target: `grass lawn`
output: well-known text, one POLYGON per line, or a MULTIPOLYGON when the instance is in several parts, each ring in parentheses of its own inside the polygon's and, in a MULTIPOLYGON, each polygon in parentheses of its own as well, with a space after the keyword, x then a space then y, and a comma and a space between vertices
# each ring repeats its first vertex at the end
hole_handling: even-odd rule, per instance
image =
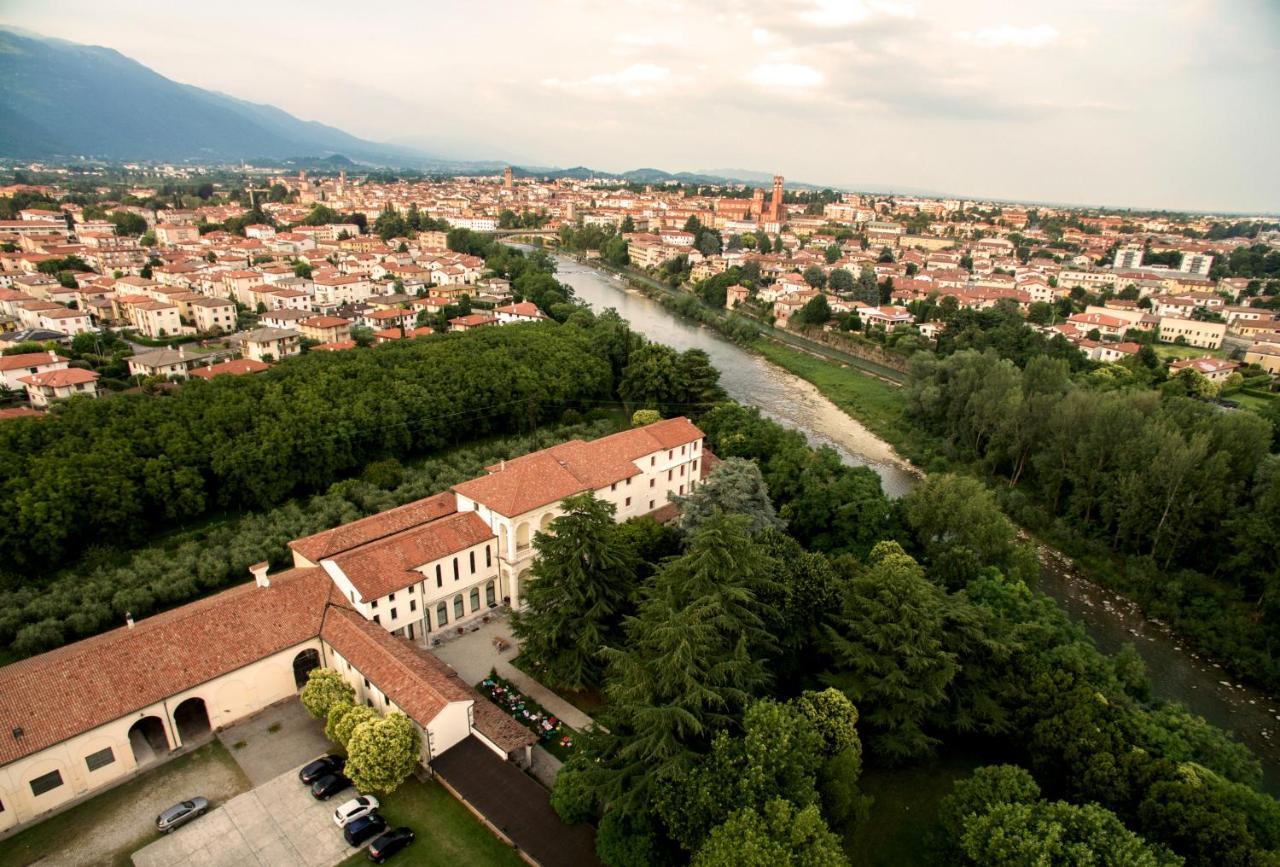
MULTIPOLYGON (((496 837, 464 806, 435 781, 420 782, 410 777, 394 794, 380 799, 380 812, 391 827, 408 826, 415 831, 417 838, 411 846, 394 856, 388 863, 395 865, 428 865, 432 867, 479 867, 483 865, 508 865, 520 867, 525 864, 516 852, 496 837)), ((345 861, 341 867, 370 863, 362 850, 345 861)))
MULTIPOLYGON (((242 791, 251 788, 249 782, 224 746, 215 738, 211 743, 159 766, 129 781, 50 818, 0 843, 0 867, 21 867, 37 862, 69 844, 91 840, 103 841, 104 834, 119 829, 119 816, 128 812, 135 800, 173 775, 189 772, 198 777, 206 774, 200 770, 214 763, 223 765, 242 781, 242 791)), ((148 826, 143 832, 111 846, 111 851, 103 851, 101 863, 121 867, 133 864, 130 854, 159 835, 148 826)))
POLYGON ((1182 346, 1174 344, 1154 343, 1152 348, 1158 357, 1163 360, 1178 360, 1188 358, 1210 357, 1217 358, 1226 358, 1227 354, 1220 349, 1206 349, 1190 346, 1182 346))
POLYGON ((861 777, 860 788, 874 799, 869 818, 844 840, 844 848, 854 867, 905 867, 931 864, 931 859, 927 847, 928 837, 934 826, 939 801, 950 793, 953 783, 984 763, 978 756, 966 753, 953 753, 941 757, 929 765, 898 769, 866 769, 861 777))
POLYGON ((1235 394, 1226 395, 1226 399, 1236 402, 1243 408, 1251 410, 1255 412, 1261 412, 1269 408, 1278 398, 1274 398, 1270 399, 1240 392, 1233 393, 1235 394))

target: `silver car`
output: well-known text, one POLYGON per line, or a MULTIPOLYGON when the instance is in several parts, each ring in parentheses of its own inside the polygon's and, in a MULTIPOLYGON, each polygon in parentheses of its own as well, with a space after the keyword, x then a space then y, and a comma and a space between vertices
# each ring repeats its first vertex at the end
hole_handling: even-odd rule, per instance
POLYGON ((204 814, 210 806, 208 799, 201 797, 195 797, 168 808, 159 814, 156 819, 156 829, 162 833, 168 833, 189 821, 204 814))

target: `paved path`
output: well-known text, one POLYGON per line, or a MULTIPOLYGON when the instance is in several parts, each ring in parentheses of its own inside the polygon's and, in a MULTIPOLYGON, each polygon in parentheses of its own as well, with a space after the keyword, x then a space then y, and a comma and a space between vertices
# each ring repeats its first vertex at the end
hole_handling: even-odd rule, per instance
POLYGON ((267 783, 241 795, 133 854, 135 867, 279 867, 332 867, 354 854, 332 819, 333 808, 356 793, 351 789, 326 802, 313 800, 307 787, 300 783, 294 768, 267 783))
POLYGON ((519 654, 519 643, 512 633, 508 618, 502 617, 492 620, 475 631, 453 638, 430 650, 451 666, 468 685, 474 686, 488 676, 491 670, 512 683, 523 693, 573 728, 582 731, 593 725, 592 718, 510 663, 519 654), (494 637, 501 637, 511 645, 507 651, 499 652, 493 645, 494 637))
POLYGON ((570 826, 563 823, 551 807, 548 792, 513 764, 503 760, 474 737, 469 737, 433 760, 432 767, 436 774, 519 848, 545 867, 589 867, 600 864, 595 852, 593 827, 584 824, 570 826))

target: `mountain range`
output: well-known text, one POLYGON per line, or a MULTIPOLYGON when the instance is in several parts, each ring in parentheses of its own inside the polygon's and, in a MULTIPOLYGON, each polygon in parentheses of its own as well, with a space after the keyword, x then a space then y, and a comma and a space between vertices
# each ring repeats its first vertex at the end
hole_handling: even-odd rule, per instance
MULTIPOLYGON (((406 146, 373 142, 316 121, 304 121, 278 108, 173 81, 113 49, 40 36, 24 30, 0 26, 0 157, 43 161, 76 160, 183 162, 211 164, 248 162, 258 165, 338 168, 348 164, 425 171, 484 174, 500 172, 508 163, 494 160, 465 161, 446 159, 406 146)), ((674 173, 652 168, 610 173, 582 166, 564 168, 531 166, 515 169, 517 176, 588 178, 605 177, 647 184, 676 181, 699 184, 738 183, 768 186, 772 175, 744 169, 719 169, 674 173)), ((819 189, 821 185, 789 182, 791 188, 819 189)))

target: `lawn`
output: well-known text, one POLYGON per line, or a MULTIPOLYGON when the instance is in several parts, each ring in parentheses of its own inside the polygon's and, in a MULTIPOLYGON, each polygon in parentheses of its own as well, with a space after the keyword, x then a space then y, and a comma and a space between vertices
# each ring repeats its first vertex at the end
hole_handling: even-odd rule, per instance
POLYGON ((931 864, 927 840, 934 827, 939 803, 950 792, 955 781, 966 776, 983 762, 975 755, 964 753, 946 754, 929 765, 898 769, 866 769, 860 781, 861 790, 874 798, 869 818, 844 840, 844 848, 854 867, 905 867, 931 864))
POLYGON ((1226 358, 1227 354, 1220 349, 1207 349, 1191 346, 1160 343, 1153 343, 1152 348, 1160 360, 1178 360, 1188 358, 1199 358, 1203 357, 1226 358))
MULTIPOLYGON (((407 826, 415 831, 417 838, 410 847, 393 857, 388 863, 395 865, 427 865, 431 867, 449 867, 489 865, 507 865, 523 867, 524 863, 518 854, 495 836, 464 806, 435 781, 421 782, 410 777, 394 794, 380 799, 380 811, 390 827, 407 826)), ((342 863, 344 867, 370 863, 363 850, 342 863)))
POLYGON ((207 776, 211 765, 220 763, 230 775, 239 779, 241 791, 250 789, 249 782, 224 746, 216 739, 201 748, 160 765, 120 785, 50 818, 0 843, 0 867, 21 867, 37 862, 70 846, 82 845, 91 840, 102 849, 98 863, 122 867, 132 864, 131 853, 159 835, 147 823, 136 836, 120 832, 136 822, 134 802, 170 779, 182 775, 198 778, 207 776))

